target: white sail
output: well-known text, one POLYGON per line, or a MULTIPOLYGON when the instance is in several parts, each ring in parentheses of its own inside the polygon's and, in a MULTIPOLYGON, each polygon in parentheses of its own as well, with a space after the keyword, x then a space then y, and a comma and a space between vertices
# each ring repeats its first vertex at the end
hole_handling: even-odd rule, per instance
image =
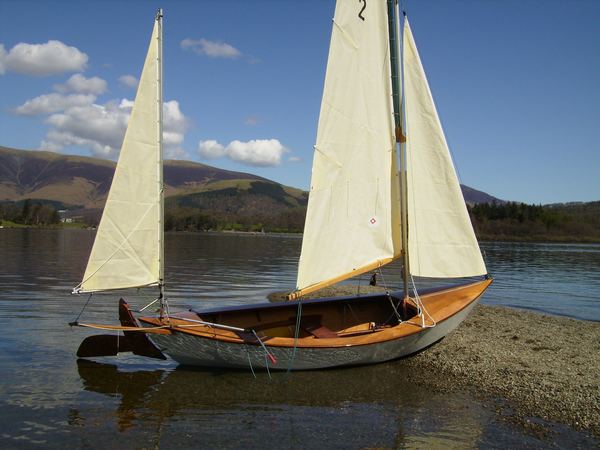
POLYGON ((162 184, 161 103, 160 27, 161 16, 155 22, 149 47, 128 126, 110 190, 84 276, 81 283, 73 292, 88 292, 146 286, 158 284, 162 278, 162 184))
POLYGON ((470 220, 445 138, 408 21, 405 20, 403 40, 405 104, 407 121, 407 162, 408 228, 409 236, 408 249, 410 270, 413 275, 431 277, 463 277, 487 274, 487 271, 470 220))
POLYGON ((400 255, 399 190, 391 97, 390 62, 386 3, 338 1, 336 6, 315 149, 308 207, 298 274, 297 289, 307 293, 324 286, 367 271, 389 262, 400 255))

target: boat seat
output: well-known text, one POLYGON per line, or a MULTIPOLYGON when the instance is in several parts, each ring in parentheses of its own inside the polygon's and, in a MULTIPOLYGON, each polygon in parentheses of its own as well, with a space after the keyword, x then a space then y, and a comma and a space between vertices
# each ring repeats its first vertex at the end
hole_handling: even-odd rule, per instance
POLYGON ((317 338, 335 338, 339 337, 337 333, 331 330, 327 327, 320 324, 313 324, 309 325, 303 325, 302 328, 317 338))
MULTIPOLYGON (((301 318, 300 328, 316 338, 335 338, 339 337, 337 333, 325 326, 321 323, 322 315, 306 315, 301 318)), ((296 317, 290 317, 286 320, 274 321, 270 322, 260 323, 248 328, 258 332, 259 331, 264 331, 270 329, 288 326, 295 326, 296 322, 296 317)))

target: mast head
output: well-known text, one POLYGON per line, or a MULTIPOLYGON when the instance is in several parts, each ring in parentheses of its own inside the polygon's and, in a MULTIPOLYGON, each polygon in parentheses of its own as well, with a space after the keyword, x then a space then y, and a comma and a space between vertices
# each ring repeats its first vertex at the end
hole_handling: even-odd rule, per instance
POLYGON ((157 11, 156 16, 156 20, 161 20, 163 17, 163 9, 161 8, 160 7, 157 11))

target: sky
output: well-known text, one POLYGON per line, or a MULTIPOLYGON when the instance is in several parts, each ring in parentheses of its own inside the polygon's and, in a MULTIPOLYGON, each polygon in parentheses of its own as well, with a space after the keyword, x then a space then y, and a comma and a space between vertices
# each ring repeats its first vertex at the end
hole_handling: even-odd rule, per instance
MULTIPOLYGON (((23 149, 39 149, 113 159, 117 157, 158 7, 164 8, 164 52, 165 148, 168 157, 196 161, 225 169, 253 173, 302 190, 308 188, 334 8, 334 0, 162 0, 116 1, 0 0, 0 145, 23 149)), ((600 200, 600 0, 407 0, 403 1, 461 182, 505 200, 541 203, 600 200)))

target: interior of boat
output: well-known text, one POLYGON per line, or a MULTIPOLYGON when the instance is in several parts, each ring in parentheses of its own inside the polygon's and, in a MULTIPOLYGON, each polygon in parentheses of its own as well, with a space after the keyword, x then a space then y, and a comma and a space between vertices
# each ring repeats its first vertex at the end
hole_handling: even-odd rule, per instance
POLYGON ((397 325, 400 320, 404 321, 416 316, 418 311, 415 305, 409 301, 404 309, 401 296, 390 293, 363 296, 306 300, 302 300, 300 320, 298 317, 298 302, 252 305, 247 308, 238 307, 198 313, 191 311, 185 314, 176 314, 175 318, 191 319, 194 315, 196 320, 239 328, 255 332, 264 337, 275 337, 294 338, 297 332, 298 338, 335 338, 355 336, 374 332, 397 325), (299 326, 298 333, 295 326, 299 326))

